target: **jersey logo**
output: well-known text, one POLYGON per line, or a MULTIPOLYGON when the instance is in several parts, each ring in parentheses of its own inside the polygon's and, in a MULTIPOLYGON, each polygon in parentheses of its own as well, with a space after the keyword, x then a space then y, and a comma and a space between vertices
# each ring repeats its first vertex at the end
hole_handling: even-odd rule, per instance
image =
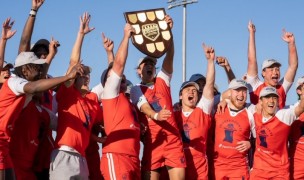
POLYGON ((190 131, 195 128, 196 128, 196 125, 194 123, 190 122, 188 123, 187 123, 183 125, 183 129, 181 133, 182 137, 182 141, 185 143, 190 143, 190 131))
POLYGON ((234 124, 230 123, 225 127, 224 128, 224 132, 225 136, 223 141, 225 141, 231 143, 233 142, 233 135, 234 131, 236 131, 235 127, 234 129, 234 124))
POLYGON ((162 108, 160 104, 159 103, 160 98, 157 98, 155 95, 152 99, 152 102, 150 103, 155 112, 159 112, 162 108))
POLYGON ((266 148, 267 148, 268 144, 267 146, 267 142, 266 139, 267 141, 267 136, 268 136, 265 130, 263 128, 261 131, 260 129, 259 136, 260 142, 260 146, 262 146, 266 148))

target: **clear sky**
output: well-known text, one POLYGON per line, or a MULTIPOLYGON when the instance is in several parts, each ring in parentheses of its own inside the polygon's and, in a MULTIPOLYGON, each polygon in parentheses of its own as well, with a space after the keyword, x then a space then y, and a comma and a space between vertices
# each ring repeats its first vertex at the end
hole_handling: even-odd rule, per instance
MULTIPOLYGON (((199 2, 187 6, 187 69, 186 80, 194 73, 206 73, 206 60, 201 46, 203 42, 214 47, 217 56, 226 56, 230 63, 237 77, 241 77, 247 71, 247 54, 248 34, 247 25, 249 20, 253 20, 257 30, 256 35, 257 53, 259 72, 263 61, 267 58, 274 58, 282 63, 281 77, 283 77, 288 65, 288 56, 287 45, 281 38, 283 28, 295 34, 299 60, 299 68, 295 79, 304 75, 303 66, 304 35, 303 14, 304 0, 298 0, 205 0, 199 0, 199 2)), ((37 15, 35 27, 32 39, 33 43, 42 38, 50 39, 52 36, 59 41, 61 45, 50 69, 49 73, 54 76, 63 75, 67 68, 72 47, 76 37, 79 25, 79 18, 85 10, 92 15, 90 26, 97 28, 87 35, 83 44, 82 57, 85 64, 90 65, 93 69, 91 76, 91 88, 99 82, 101 72, 106 66, 106 55, 102 45, 101 32, 103 32, 115 42, 115 52, 123 36, 123 30, 125 23, 123 12, 157 8, 165 8, 167 13, 171 15, 174 21, 173 33, 175 46, 174 72, 172 82, 172 95, 174 102, 178 101, 178 93, 182 80, 182 40, 183 8, 179 7, 169 10, 167 0, 108 0, 46 0, 37 15)), ((17 53, 22 30, 31 8, 31 0, 6 0, 1 3, 0 12, 0 22, 4 21, 6 17, 11 17, 16 21, 13 29, 17 29, 17 34, 8 42, 6 50, 6 60, 14 63, 17 53)), ((126 76, 134 83, 139 83, 135 70, 138 59, 145 56, 130 43, 129 54, 125 71, 126 76)), ((223 69, 217 65, 216 70, 216 82, 221 92, 227 88, 227 79, 223 69)), ((297 101, 294 84, 287 96, 287 105, 297 101)), ((158 61, 157 66, 161 67, 163 56, 158 61)))

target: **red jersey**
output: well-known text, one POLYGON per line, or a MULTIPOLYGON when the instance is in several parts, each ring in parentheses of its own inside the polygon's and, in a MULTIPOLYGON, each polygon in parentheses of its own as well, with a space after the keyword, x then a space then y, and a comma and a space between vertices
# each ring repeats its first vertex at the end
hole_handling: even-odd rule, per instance
POLYGON ((96 94, 92 93, 87 93, 83 98, 79 91, 73 85, 67 88, 65 85, 61 85, 56 95, 56 99, 58 103, 58 123, 56 140, 55 142, 59 145, 57 146, 65 145, 73 148, 77 151, 83 156, 85 156, 85 150, 89 144, 91 129, 93 123, 102 120, 102 111, 99 105, 96 94))
POLYGON ((232 110, 227 106, 224 111, 225 112, 220 114, 218 113, 215 114, 215 133, 214 156, 214 166, 217 168, 230 170, 233 169, 237 169, 242 167, 248 169, 247 155, 248 151, 241 153, 235 148, 238 146, 237 142, 244 141, 249 141, 251 133, 251 130, 254 130, 254 124, 253 115, 245 108, 237 112, 232 110))
POLYGON ((2 140, 9 141, 10 139, 11 133, 13 129, 15 120, 17 119, 25 104, 26 98, 24 94, 23 89, 24 86, 28 81, 19 77, 12 75, 8 80, 4 82, 2 87, 0 91, 0 139, 2 140))
MULTIPOLYGON (((247 81, 251 86, 252 90, 251 88, 249 93, 250 97, 250 102, 255 105, 258 103, 259 99, 259 95, 263 88, 267 86, 266 84, 258 79, 258 77, 253 78, 253 77, 248 76, 247 81)), ((287 93, 289 90, 292 84, 292 83, 287 82, 285 79, 282 79, 276 87, 275 87, 279 96, 279 108, 281 109, 286 106, 285 105, 287 93)))
POLYGON ((298 120, 292 123, 289 138, 289 145, 290 161, 291 177, 295 179, 303 179, 304 177, 304 166, 302 165, 304 160, 304 113, 302 113, 298 119, 298 120))
POLYGON ((186 168, 186 176, 192 175, 191 176, 196 179, 204 179, 208 178, 208 166, 206 152, 206 148, 208 136, 208 132, 211 125, 211 115, 210 115, 213 105, 213 101, 208 100, 203 97, 202 98, 205 102, 200 104, 205 104, 206 108, 202 107, 197 107, 191 112, 186 112, 178 111, 174 112, 174 115, 181 133, 183 144, 184 152, 185 154, 187 167, 186 168))
POLYGON ((140 127, 138 119, 135 108, 133 106, 123 93, 119 93, 117 97, 110 99, 102 99, 103 108, 104 114, 104 126, 107 137, 106 141, 103 145, 102 152, 103 154, 108 153, 117 153, 126 154, 138 157, 140 148, 140 127))
POLYGON ((281 170, 284 171, 289 171, 289 162, 287 148, 287 141, 290 129, 290 126, 295 119, 296 119, 293 107, 288 109, 284 109, 280 110, 272 117, 268 119, 264 118, 260 113, 254 113, 254 117, 256 129, 256 149, 254 155, 254 160, 253 169, 260 169, 264 171, 271 171, 276 172, 281 170))
MULTIPOLYGON (((19 117, 16 121, 14 130, 12 134, 10 145, 10 154, 13 160, 14 167, 18 169, 20 168, 26 171, 31 170, 33 174, 33 165, 37 151, 39 145, 42 137, 42 135, 40 131, 43 124, 50 124, 50 117, 47 111, 40 107, 36 106, 36 102, 30 101, 27 107, 23 109, 19 117)), ((16 171, 17 179, 18 177, 18 171, 16 171)))
MULTIPOLYGON (((165 73, 161 71, 155 79, 154 85, 150 86, 139 84, 133 87, 131 91, 131 96, 132 102, 136 104, 139 110, 143 102, 145 101, 149 103, 152 109, 156 112, 158 112, 165 107, 172 112, 173 112, 172 100, 171 95, 171 90, 170 90, 168 77, 165 73)), ((166 134, 171 135, 180 136, 179 134, 177 125, 173 115, 165 121, 152 121, 149 117, 145 116, 139 116, 141 117, 146 117, 140 120, 141 123, 142 121, 145 125, 149 126, 149 130, 147 134, 151 134, 151 136, 154 140, 158 136, 160 131, 165 131, 166 134)))

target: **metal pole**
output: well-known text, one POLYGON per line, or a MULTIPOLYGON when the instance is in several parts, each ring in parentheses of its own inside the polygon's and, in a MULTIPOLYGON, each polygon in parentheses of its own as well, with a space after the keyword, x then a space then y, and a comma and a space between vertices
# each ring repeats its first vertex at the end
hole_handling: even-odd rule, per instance
POLYGON ((179 1, 175 0, 168 0, 168 3, 172 3, 168 6, 168 10, 169 9, 179 6, 183 6, 183 25, 182 44, 182 74, 183 72, 182 77, 183 82, 187 81, 186 80, 186 14, 186 5, 189 4, 196 3, 199 1, 197 0, 183 0, 179 1))
POLYGON ((182 50, 182 62, 183 68, 182 73, 183 71, 183 75, 182 79, 184 83, 186 80, 186 4, 184 4, 183 9, 183 33, 182 38, 183 36, 182 41, 183 39, 182 50))

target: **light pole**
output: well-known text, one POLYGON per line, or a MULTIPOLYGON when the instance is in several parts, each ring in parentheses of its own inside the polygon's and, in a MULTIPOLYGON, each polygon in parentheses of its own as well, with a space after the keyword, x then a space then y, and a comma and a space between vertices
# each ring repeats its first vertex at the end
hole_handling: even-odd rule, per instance
POLYGON ((182 46, 182 63, 183 71, 182 69, 183 74, 182 78, 183 82, 186 81, 186 8, 187 4, 197 3, 199 1, 197 0, 168 0, 169 5, 168 8, 169 9, 180 6, 183 6, 183 25, 182 46))

